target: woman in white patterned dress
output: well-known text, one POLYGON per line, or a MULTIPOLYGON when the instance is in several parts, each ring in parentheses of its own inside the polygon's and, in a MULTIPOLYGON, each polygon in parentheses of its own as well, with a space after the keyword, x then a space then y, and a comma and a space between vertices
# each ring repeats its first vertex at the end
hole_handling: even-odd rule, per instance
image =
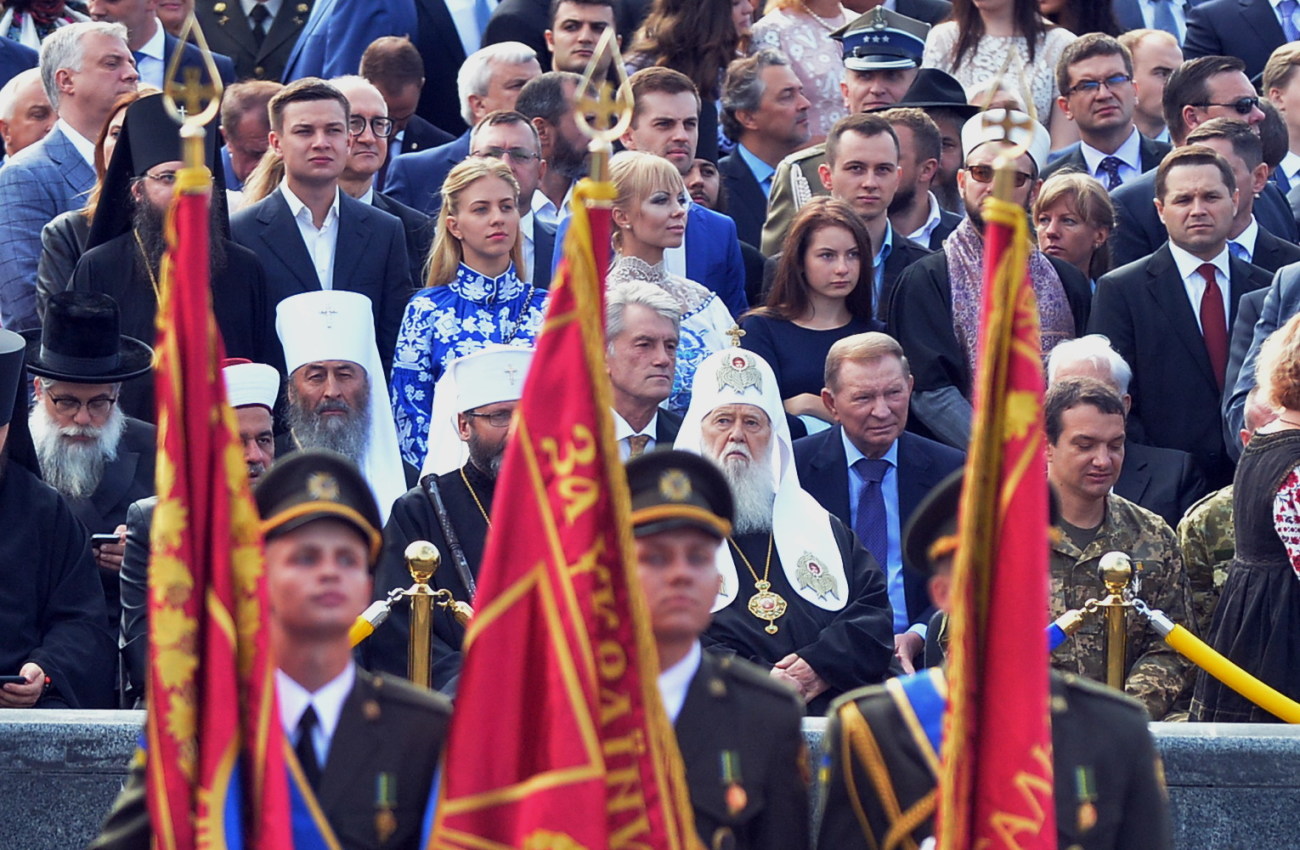
POLYGON ((824 141, 832 126, 847 113, 841 86, 844 75, 841 44, 829 34, 857 17, 837 0, 770 0, 764 10, 765 14, 752 28, 752 50, 770 47, 780 50, 789 60, 804 89, 803 94, 810 100, 809 119, 813 143, 824 141))

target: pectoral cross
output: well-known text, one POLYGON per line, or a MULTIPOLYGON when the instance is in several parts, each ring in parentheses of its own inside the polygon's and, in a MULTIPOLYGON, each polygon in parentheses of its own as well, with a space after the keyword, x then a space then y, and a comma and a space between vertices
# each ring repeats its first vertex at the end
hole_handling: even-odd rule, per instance
POLYGON ((516 385, 516 378, 518 371, 516 367, 512 364, 508 364, 503 370, 509 385, 513 389, 516 385))
POLYGON ((733 325, 731 329, 724 333, 731 338, 731 346, 734 348, 740 348, 740 339, 747 333, 738 326, 740 325, 733 325))

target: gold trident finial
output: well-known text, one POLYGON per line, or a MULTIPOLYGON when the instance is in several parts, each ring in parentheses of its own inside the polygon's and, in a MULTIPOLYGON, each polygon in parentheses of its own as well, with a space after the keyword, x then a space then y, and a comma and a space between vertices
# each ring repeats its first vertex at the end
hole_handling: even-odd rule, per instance
POLYGON ((1022 155, 1028 153, 1035 134, 1036 110, 1031 92, 1026 88, 1024 74, 1018 77, 1021 100, 1025 103, 1025 112, 1002 107, 1002 117, 996 121, 990 121, 988 115, 996 93, 1003 89, 1002 84, 1009 73, 1013 50, 1006 57, 993 85, 989 89, 980 106, 979 120, 986 126, 996 126, 1002 129, 1003 140, 1013 146, 1003 150, 994 161, 995 177, 993 196, 1003 200, 1010 200, 1015 170, 1015 161, 1022 155), (1020 131, 1020 141, 1016 141, 1016 130, 1020 131))
POLYGON ((183 140, 183 158, 187 168, 204 167, 204 127, 217 116, 224 87, 211 52, 192 9, 186 19, 179 36, 182 45, 193 39, 200 51, 209 83, 202 83, 198 68, 185 68, 182 76, 181 60, 185 50, 176 49, 166 71, 163 91, 164 103, 169 113, 181 126, 181 136, 183 140))
POLYGON ((612 151, 612 142, 622 136, 631 123, 634 105, 630 84, 612 27, 604 31, 576 89, 575 117, 578 127, 591 141, 589 145, 590 159, 589 177, 598 183, 608 181, 608 164, 612 151), (612 68, 618 84, 616 89, 608 80, 602 78, 608 68, 612 68))

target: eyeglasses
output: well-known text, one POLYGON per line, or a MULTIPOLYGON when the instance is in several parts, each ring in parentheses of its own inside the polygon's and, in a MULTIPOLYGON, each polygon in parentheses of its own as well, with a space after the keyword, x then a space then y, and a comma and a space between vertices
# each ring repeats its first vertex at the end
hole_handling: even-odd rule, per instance
POLYGON ((490 425, 496 428, 502 428, 507 427, 510 423, 513 415, 513 411, 503 410, 485 414, 468 411, 463 415, 475 418, 486 419, 490 425))
POLYGON ((157 174, 145 173, 142 177, 154 180, 165 186, 173 186, 176 181, 176 172, 172 171, 168 171, 157 174))
POLYGON ((349 120, 349 131, 351 135, 358 136, 364 133, 368 124, 375 136, 379 138, 387 138, 393 133, 394 125, 393 120, 387 117, 373 117, 368 120, 362 115, 352 115, 349 120))
MULTIPOLYGON (((983 184, 992 183, 996 170, 990 165, 966 165, 965 169, 972 179, 983 184)), ((1016 171, 1014 187, 1019 188, 1024 186, 1034 175, 1016 171)))
POLYGON ((57 413, 66 416, 76 416, 84 405, 93 417, 102 417, 107 415, 118 399, 111 397, 99 396, 84 402, 80 399, 70 396, 51 396, 51 401, 57 413))
POLYGON ((1234 110, 1238 115, 1247 116, 1259 106, 1260 98, 1251 96, 1240 98, 1230 103, 1217 103, 1207 102, 1190 104, 1198 108, 1219 107, 1228 108, 1234 110))
POLYGON ((530 162, 535 159, 540 159, 540 154, 522 147, 503 148, 499 147, 489 147, 474 152, 473 155, 480 158, 504 159, 507 155, 512 161, 524 163, 530 162))
POLYGON ((1083 80, 1066 90, 1064 94, 1068 96, 1078 93, 1094 95, 1098 94, 1103 84, 1109 91, 1113 92, 1120 86, 1132 82, 1132 76, 1128 74, 1115 74, 1100 80, 1083 80))

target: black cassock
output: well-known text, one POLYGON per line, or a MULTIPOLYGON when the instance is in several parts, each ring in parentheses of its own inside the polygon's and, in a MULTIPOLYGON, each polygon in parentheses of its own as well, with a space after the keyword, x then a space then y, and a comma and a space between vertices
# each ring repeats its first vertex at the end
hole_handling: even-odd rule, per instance
MULTIPOLYGON (((883 573, 869 552, 835 516, 829 517, 848 581, 846 605, 838 611, 829 611, 809 603, 790 586, 774 545, 768 578, 772 590, 787 601, 787 612, 776 621, 777 634, 765 633, 766 621, 756 618, 748 609, 749 598, 755 594, 754 581, 742 559, 732 551, 740 584, 739 593, 727 607, 715 613, 702 641, 711 651, 730 651, 767 669, 790 653, 800 655, 829 686, 827 691, 807 705, 810 715, 823 713, 833 698, 852 688, 883 681, 893 655, 892 610, 883 573)), ((761 577, 770 539, 766 532, 739 535, 733 538, 761 577)))
POLYGON ((37 706, 85 708, 112 708, 116 645, 108 627, 105 598, 90 549, 88 535, 60 495, 17 463, 6 463, 0 483, 0 516, 6 517, 6 532, 0 545, 0 675, 17 675, 26 661, 38 663, 51 681, 51 688, 37 706))
MULTIPOLYGON (((394 587, 409 587, 413 583, 403 555, 408 544, 417 540, 426 540, 436 545, 442 561, 429 585, 435 590, 448 589, 456 600, 472 604, 471 596, 456 568, 455 558, 433 507, 421 483, 396 500, 384 532, 384 549, 376 572, 375 598, 384 598, 394 587)), ((482 473, 470 462, 461 469, 437 477, 438 489, 471 575, 476 577, 483 556, 488 528, 474 496, 490 516, 496 481, 482 473), (473 486, 473 493, 465 486, 466 479, 473 486)), ((388 618, 366 642, 365 658, 370 669, 406 677, 410 605, 404 600, 398 600, 388 618)), ((445 607, 434 606, 431 683, 434 688, 451 694, 462 665, 460 649, 465 630, 445 607)))

